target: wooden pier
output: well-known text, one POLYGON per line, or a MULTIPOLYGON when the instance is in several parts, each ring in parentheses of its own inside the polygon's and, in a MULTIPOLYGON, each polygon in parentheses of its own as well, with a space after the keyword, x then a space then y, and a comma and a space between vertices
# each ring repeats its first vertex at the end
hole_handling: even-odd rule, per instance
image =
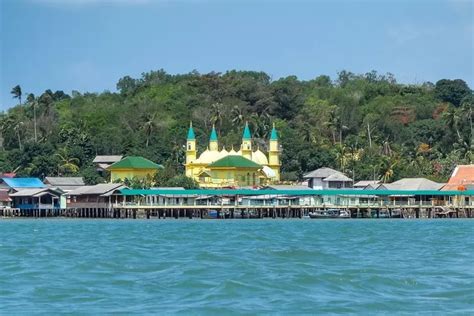
POLYGON ((54 209, 0 209, 0 217, 7 218, 19 217, 24 218, 48 218, 52 217, 73 218, 132 219, 206 219, 210 218, 225 219, 272 218, 277 219, 306 218, 310 212, 321 210, 336 209, 345 210, 351 214, 351 218, 472 218, 474 214, 474 207, 470 206, 462 207, 418 206, 386 206, 379 208, 361 206, 357 207, 351 206, 304 206, 300 205, 282 206, 240 206, 229 205, 213 206, 201 205, 149 206, 132 205, 134 206, 116 206, 108 208, 76 208, 54 209), (211 213, 218 215, 211 217, 211 213))

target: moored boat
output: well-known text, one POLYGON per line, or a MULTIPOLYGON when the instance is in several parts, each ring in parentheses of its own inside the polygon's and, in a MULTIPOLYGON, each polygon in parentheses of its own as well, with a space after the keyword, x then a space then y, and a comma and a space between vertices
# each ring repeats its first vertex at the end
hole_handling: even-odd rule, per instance
POLYGON ((350 213, 346 210, 333 209, 329 209, 327 210, 318 210, 311 212, 308 214, 310 218, 315 219, 331 219, 340 218, 342 219, 351 217, 350 213))

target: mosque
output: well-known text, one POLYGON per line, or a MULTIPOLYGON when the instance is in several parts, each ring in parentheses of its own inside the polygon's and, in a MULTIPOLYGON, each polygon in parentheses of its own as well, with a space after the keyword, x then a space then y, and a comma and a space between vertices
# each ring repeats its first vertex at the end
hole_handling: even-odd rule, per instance
POLYGON ((254 152, 252 148, 252 139, 248 123, 246 123, 243 133, 242 142, 239 152, 232 148, 229 152, 224 148, 219 149, 218 136, 214 126, 211 132, 208 148, 198 156, 196 145, 196 140, 194 130, 191 123, 188 132, 186 150, 186 161, 185 165, 186 175, 196 180, 201 187, 208 188, 257 186, 280 182, 280 152, 277 132, 274 125, 270 135, 268 158, 258 147, 254 152))

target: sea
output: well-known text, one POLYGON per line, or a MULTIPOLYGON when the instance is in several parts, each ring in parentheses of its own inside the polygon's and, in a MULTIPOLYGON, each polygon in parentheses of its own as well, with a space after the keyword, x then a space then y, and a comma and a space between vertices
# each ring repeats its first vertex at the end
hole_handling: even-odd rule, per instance
POLYGON ((0 219, 0 315, 62 314, 83 315, 111 314, 142 315, 253 315, 260 314, 283 315, 331 315, 344 314, 369 315, 474 315, 474 219, 432 219, 428 220, 378 219, 317 220, 313 219, 158 220, 64 219, 0 219))

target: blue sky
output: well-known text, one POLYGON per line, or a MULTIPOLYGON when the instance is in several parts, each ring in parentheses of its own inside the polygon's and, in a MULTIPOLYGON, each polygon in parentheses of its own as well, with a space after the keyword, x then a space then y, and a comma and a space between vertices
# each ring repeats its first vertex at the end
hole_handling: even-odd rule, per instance
POLYGON ((195 69, 202 73, 234 69, 266 71, 274 79, 293 74, 302 79, 310 79, 322 74, 330 75, 334 79, 338 71, 345 69, 362 74, 374 69, 381 73, 390 72, 395 74, 399 82, 409 83, 434 82, 443 78, 461 78, 474 87, 473 53, 474 21, 474 1, 463 0, 337 1, 290 1, 134 0, 0 0, 0 43, 1 47, 0 82, 0 108, 5 109, 15 104, 10 92, 13 85, 20 84, 25 94, 31 92, 39 95, 44 89, 88 92, 114 91, 117 80, 126 75, 138 78, 142 72, 163 68, 170 73, 185 73, 195 69))

